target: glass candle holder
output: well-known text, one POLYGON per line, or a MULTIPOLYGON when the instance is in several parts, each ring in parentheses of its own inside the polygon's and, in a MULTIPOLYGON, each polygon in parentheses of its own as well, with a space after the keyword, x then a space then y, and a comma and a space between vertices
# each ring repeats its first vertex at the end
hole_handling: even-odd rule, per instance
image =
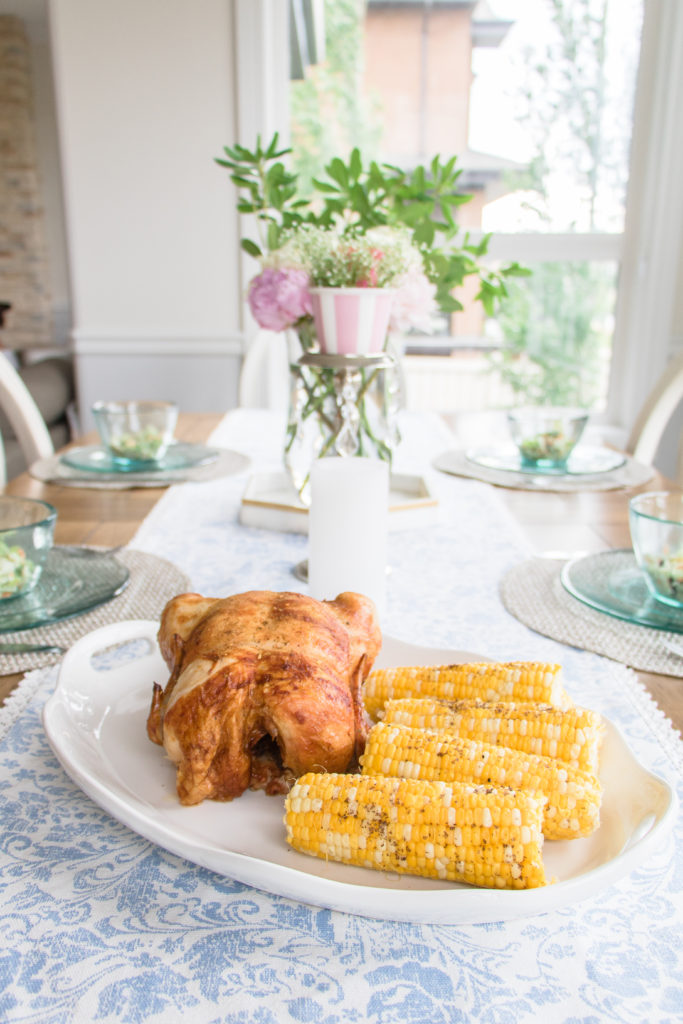
POLYGON ((291 391, 284 460, 291 479, 303 502, 310 504, 310 474, 313 463, 318 459, 329 457, 371 457, 391 462, 393 452, 400 440, 397 418, 401 402, 400 381, 397 361, 390 352, 372 356, 345 356, 309 353, 290 366, 291 391))

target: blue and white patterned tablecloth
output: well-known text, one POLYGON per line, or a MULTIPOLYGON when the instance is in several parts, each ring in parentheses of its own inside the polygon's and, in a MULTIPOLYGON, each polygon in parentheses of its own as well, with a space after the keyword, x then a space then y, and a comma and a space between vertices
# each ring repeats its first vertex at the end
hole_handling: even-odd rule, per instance
MULTIPOLYGON (((294 903, 215 875, 150 844, 99 810, 63 773, 44 737, 39 713, 57 678, 55 669, 31 673, 0 715, 1 815, 0 872, 0 1020, 10 1022, 112 1022, 300 1024, 421 1024, 557 1022, 671 1022, 683 1020, 683 827, 679 819, 659 851, 635 873, 583 903, 531 918, 494 925, 432 926, 375 921, 294 903)), ((669 780, 683 800, 683 745, 630 671, 595 655, 566 647, 533 633, 505 612, 497 593, 503 573, 531 552, 494 490, 488 485, 438 474, 428 468, 428 460, 452 442, 437 419, 407 418, 398 469, 426 474, 439 500, 438 523, 390 534, 391 584, 385 632, 419 644, 468 649, 501 659, 532 658, 562 661, 573 697, 606 713, 621 729, 640 763, 669 780)), ((254 588, 305 590, 290 570, 306 553, 306 537, 238 526, 238 511, 247 475, 169 489, 139 531, 132 546, 171 559, 191 578, 195 590, 217 596, 254 588)), ((268 412, 240 411, 228 415, 212 440, 250 455, 258 470, 280 469, 280 422, 268 412)))

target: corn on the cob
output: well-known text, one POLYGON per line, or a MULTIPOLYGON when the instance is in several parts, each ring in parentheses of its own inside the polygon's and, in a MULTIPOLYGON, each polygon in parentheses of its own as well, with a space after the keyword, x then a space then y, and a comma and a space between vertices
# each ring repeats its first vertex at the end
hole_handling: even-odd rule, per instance
POLYGON ((540 795, 487 786, 355 775, 309 773, 299 778, 286 798, 287 841, 297 850, 318 857, 381 870, 468 883, 491 888, 535 888, 546 884, 542 855, 543 836, 541 829, 544 801, 540 795))
POLYGON ((554 758, 597 775, 599 764, 599 753, 604 727, 599 713, 580 707, 560 709, 544 705, 473 701, 466 700, 453 702, 425 698, 417 699, 392 700, 386 704, 383 722, 433 730, 446 730, 462 737, 554 758))
POLYGON ((519 661, 506 663, 472 663, 457 665, 404 667, 373 670, 364 684, 364 700, 366 709, 373 719, 381 717, 381 709, 388 700, 412 697, 431 697, 448 700, 477 699, 493 701, 536 702, 562 707, 571 706, 572 702, 563 687, 560 665, 519 661))
POLYGON ((543 832, 546 839, 571 839, 589 835, 599 826, 601 795, 601 787, 595 776, 553 759, 459 737, 447 732, 434 732, 394 724, 378 723, 370 731, 361 763, 362 775, 378 775, 502 786, 535 792, 547 797, 543 820, 543 832))

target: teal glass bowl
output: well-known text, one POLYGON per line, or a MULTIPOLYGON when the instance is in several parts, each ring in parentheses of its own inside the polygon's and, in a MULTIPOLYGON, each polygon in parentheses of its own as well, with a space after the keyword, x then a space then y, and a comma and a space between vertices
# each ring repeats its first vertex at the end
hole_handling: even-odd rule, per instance
POLYGON ((114 460, 126 467, 151 465, 162 459, 173 440, 178 414, 178 407, 174 402, 154 401, 98 401, 92 408, 94 420, 102 444, 114 460))
POLYGON ((683 608, 683 494, 668 492, 649 492, 633 497, 629 503, 629 522, 632 544, 637 564, 643 573, 650 592, 657 600, 675 608, 683 608))
POLYGON ((507 415, 511 437, 519 452, 522 467, 557 470, 564 467, 581 437, 589 419, 589 413, 584 409, 550 406, 526 407, 510 410, 507 415))
POLYGON ((5 495, 0 497, 0 601, 10 600, 27 594, 35 587, 41 575, 47 556, 52 548, 57 512, 53 506, 43 501, 5 495))

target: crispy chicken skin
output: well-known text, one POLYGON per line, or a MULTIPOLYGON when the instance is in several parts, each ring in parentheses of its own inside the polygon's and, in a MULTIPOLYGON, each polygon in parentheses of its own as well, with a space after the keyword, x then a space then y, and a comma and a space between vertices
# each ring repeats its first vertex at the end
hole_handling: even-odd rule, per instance
POLYGON ((163 746, 177 769, 176 785, 180 802, 189 806, 207 799, 232 800, 250 787, 271 793, 286 792, 296 776, 315 770, 339 772, 352 767, 363 748, 368 728, 360 689, 381 647, 381 635, 373 602, 359 594, 343 593, 333 601, 320 602, 299 593, 254 591, 219 599, 206 598, 194 593, 173 597, 162 613, 157 642, 171 675, 164 690, 155 682, 147 728, 149 739, 163 746))

